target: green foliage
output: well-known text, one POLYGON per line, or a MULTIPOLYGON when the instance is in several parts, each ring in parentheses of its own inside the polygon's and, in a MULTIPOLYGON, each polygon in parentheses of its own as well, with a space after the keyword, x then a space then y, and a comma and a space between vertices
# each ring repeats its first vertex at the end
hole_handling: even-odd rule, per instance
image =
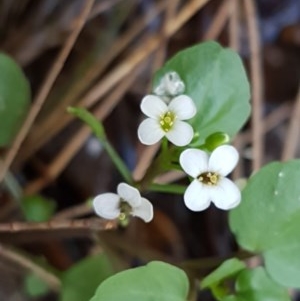
POLYGON ((99 255, 85 258, 78 263, 73 266, 62 275, 62 288, 61 292, 60 301, 86 301, 90 299, 94 294, 96 289, 101 282, 110 276, 114 273, 113 269, 108 259, 103 253, 99 255))
POLYGON ((40 222, 46 221, 50 219, 54 213, 56 208, 56 203, 52 200, 46 199, 43 197, 39 195, 34 195, 32 196, 27 196, 22 200, 21 207, 27 221, 40 222))
POLYGON ((19 66, 8 56, 0 52, 0 147, 9 145, 22 123, 29 107, 30 97, 30 90, 28 82, 19 66))
POLYGON ((218 284, 226 279, 234 277, 236 275, 242 270, 246 268, 245 264, 238 259, 237 258, 233 258, 223 262, 219 267, 203 279, 201 283, 201 288, 207 288, 218 284))
POLYGON ((49 288, 47 284, 34 274, 29 274, 25 277, 24 282, 24 288, 26 293, 31 297, 37 297, 42 296, 48 293, 49 292, 49 288))
POLYGON ((235 286, 236 295, 223 298, 222 301, 285 301, 290 301, 287 290, 282 287, 269 278, 266 272, 261 266, 257 268, 252 270, 243 270, 238 276, 235 286))
POLYGON ((187 301, 188 288, 189 286, 187 276, 183 271, 171 265, 161 262, 151 262, 145 266, 127 270, 119 273, 109 278, 100 285, 91 301, 154 301, 187 301))
POLYGON ((253 252, 262 253, 265 261, 266 269, 273 279, 284 285, 292 287, 300 287, 300 237, 299 233, 300 225, 300 187, 299 183, 300 175, 300 160, 294 160, 284 163, 277 162, 267 165, 250 178, 249 182, 242 192, 242 203, 230 213, 230 226, 237 239, 238 243, 244 248, 253 252))
POLYGON ((206 42, 181 51, 168 61, 155 75, 154 86, 157 86, 164 74, 171 71, 176 71, 179 75, 185 84, 186 88, 184 93, 190 96, 195 103, 198 111, 197 114, 191 121, 195 131, 199 133, 199 137, 193 144, 198 145, 203 144, 206 138, 210 135, 221 130, 231 136, 235 135, 249 117, 250 109, 249 101, 250 97, 249 84, 240 57, 236 53, 229 49, 225 49, 215 42, 206 42))

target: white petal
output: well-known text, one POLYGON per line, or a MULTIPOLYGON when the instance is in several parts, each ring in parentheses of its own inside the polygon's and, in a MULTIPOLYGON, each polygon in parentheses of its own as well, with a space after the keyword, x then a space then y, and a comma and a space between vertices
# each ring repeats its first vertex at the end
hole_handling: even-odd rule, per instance
POLYGON ((166 94, 166 91, 164 83, 161 82, 154 90, 154 92, 153 90, 154 94, 159 95, 157 96, 162 96, 166 94))
POLYGON ((201 173, 209 171, 208 170, 208 157, 207 153, 201 150, 195 149, 187 149, 181 153, 179 160, 181 166, 186 173, 194 178, 198 177, 201 173))
POLYGON ((211 193, 212 201, 218 209, 228 210, 238 206, 241 200, 241 193, 237 186, 230 180, 226 178, 222 178, 224 179, 221 179, 217 186, 212 189, 211 193))
POLYGON ((191 118, 195 116, 196 112, 197 112, 196 107, 193 101, 189 96, 185 95, 181 95, 176 97, 169 103, 169 110, 174 112, 175 113, 177 118, 181 120, 186 120, 191 118))
POLYGON ((132 215, 135 216, 139 217, 145 221, 146 222, 150 222, 153 218, 153 207, 151 203, 146 199, 145 198, 141 198, 141 205, 135 208, 133 208, 132 215))
POLYGON ((112 193, 103 193, 105 194, 101 194, 94 198, 93 203, 94 210, 98 216, 102 217, 106 219, 114 219, 118 217, 120 213, 119 205, 120 201, 120 199, 119 195, 112 193))
POLYGON ((183 82, 179 79, 176 81, 170 81, 166 83, 168 94, 173 95, 177 95, 183 93, 185 89, 185 86, 183 82))
POLYGON ((139 125, 138 132, 138 137, 141 142, 146 145, 152 145, 158 142, 165 134, 165 133, 161 128, 157 120, 149 118, 147 118, 139 125))
POLYGON ((212 171, 216 172, 224 176, 228 175, 235 167, 238 161, 239 157, 239 155, 237 151, 233 146, 227 145, 222 145, 214 150, 211 155, 209 161, 209 170, 212 171))
POLYGON ((148 95, 143 98, 140 106, 143 113, 147 116, 151 118, 158 119, 160 115, 161 115, 167 112, 168 111, 168 107, 167 106, 163 100, 157 96, 153 95, 148 95))
POLYGON ((125 201, 127 201, 129 205, 133 208, 141 205, 141 196, 139 191, 135 188, 125 183, 120 183, 117 188, 118 195, 125 201))
POLYGON ((184 201, 186 205, 190 210, 195 211, 202 211, 209 207, 211 201, 210 194, 210 189, 197 180, 194 180, 188 187, 184 195, 184 201))
POLYGON ((179 146, 185 146, 189 144, 192 141, 194 134, 192 126, 185 122, 178 120, 177 120, 170 131, 165 133, 165 134, 169 141, 171 141, 174 145, 179 146))

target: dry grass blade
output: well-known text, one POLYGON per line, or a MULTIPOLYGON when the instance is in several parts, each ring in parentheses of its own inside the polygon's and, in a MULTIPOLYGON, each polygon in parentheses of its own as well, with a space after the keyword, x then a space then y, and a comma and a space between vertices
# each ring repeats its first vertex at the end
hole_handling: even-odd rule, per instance
POLYGON ((230 11, 231 1, 225 0, 221 3, 221 4, 209 28, 206 32, 203 38, 203 40, 209 40, 216 39, 224 28, 225 25, 228 20, 229 15, 230 11))
POLYGON ((299 89, 297 95, 293 111, 292 110, 292 115, 289 128, 288 129, 285 142, 284 144, 284 148, 282 156, 282 160, 285 161, 294 158, 296 153, 297 148, 300 134, 300 86, 299 84, 299 89))
POLYGON ((77 38, 83 27, 93 5, 94 0, 87 0, 81 13, 77 20, 76 24, 73 31, 70 35, 52 67, 45 80, 42 86, 24 123, 12 145, 5 157, 3 163, 1 167, 0 176, 0 182, 2 181, 6 173, 14 159, 20 147, 32 125, 41 108, 47 97, 56 79, 63 67, 65 62, 75 43, 77 38))
POLYGON ((34 232, 53 231, 57 231, 67 229, 86 229, 100 231, 115 229, 117 225, 116 221, 109 221, 98 218, 87 218, 89 219, 66 220, 58 220, 54 219, 47 222, 39 222, 41 223, 33 222, 18 222, 4 223, 0 224, 0 233, 7 232, 12 233, 29 232, 36 231, 34 232))
POLYGON ((239 34, 239 4, 238 0, 231 0, 230 6, 230 10, 229 29, 229 34, 230 46, 233 50, 238 51, 239 51, 240 47, 239 34))
POLYGON ((263 84, 262 61, 261 48, 258 25, 255 4, 253 0, 244 0, 244 5, 245 9, 248 31, 249 45, 251 58, 250 56, 251 81, 252 85, 252 124, 253 142, 252 140, 253 158, 252 167, 253 171, 258 170, 261 166, 263 162, 263 156, 264 148, 263 144, 264 140, 262 117, 263 93, 263 84))
POLYGON ((61 283, 58 277, 57 277, 33 262, 26 257, 2 245, 0 245, 0 256, 4 258, 9 261, 13 262, 35 274, 37 276, 49 286, 49 288, 56 292, 59 292, 61 287, 61 283))

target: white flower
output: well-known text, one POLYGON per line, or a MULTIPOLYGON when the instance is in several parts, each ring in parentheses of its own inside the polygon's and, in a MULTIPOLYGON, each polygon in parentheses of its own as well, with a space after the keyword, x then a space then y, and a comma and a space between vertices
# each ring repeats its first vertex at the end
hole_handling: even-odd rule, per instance
POLYGON ((161 79, 159 84, 154 90, 154 94, 155 94, 162 97, 166 102, 168 102, 175 96, 183 93, 185 89, 185 86, 183 82, 180 78, 177 72, 173 71, 165 74, 161 79))
POLYGON ((230 180, 226 176, 233 170, 237 163, 239 156, 237 150, 233 147, 226 144, 215 149, 212 153, 210 157, 204 151, 196 149, 188 149, 182 152, 180 156, 180 163, 184 171, 194 179, 185 192, 184 197, 184 202, 189 209, 193 211, 201 211, 206 209, 212 201, 219 209, 228 210, 234 208, 241 202, 241 193, 237 186, 230 180))
POLYGON ((196 113, 196 108, 194 103, 191 98, 186 95, 181 95, 172 99, 168 106, 160 97, 153 95, 146 95, 141 102, 141 109, 144 114, 149 117, 141 123, 138 129, 138 137, 143 144, 150 145, 157 143, 162 138, 166 136, 169 141, 178 146, 184 146, 190 143, 194 134, 192 126, 181 120, 186 120, 192 118, 196 113))
POLYGON ((128 218, 130 215, 139 217, 146 222, 150 222, 153 218, 153 207, 151 203, 146 199, 142 197, 137 189, 125 183, 120 183, 117 188, 117 194, 113 193, 106 193, 98 195, 93 201, 93 206, 96 214, 106 219, 114 219, 119 218, 120 221, 128 218))

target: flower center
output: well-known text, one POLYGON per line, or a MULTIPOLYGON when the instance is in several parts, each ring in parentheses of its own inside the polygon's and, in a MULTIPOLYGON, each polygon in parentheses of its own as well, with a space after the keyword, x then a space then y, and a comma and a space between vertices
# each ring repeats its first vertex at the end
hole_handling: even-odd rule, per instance
POLYGON ((166 132, 168 132, 172 127, 176 118, 176 116, 173 112, 169 111, 164 114, 160 116, 160 125, 162 129, 166 132))
POLYGON ((201 174, 200 174, 198 178, 198 180, 204 184, 209 185, 217 185, 218 182, 220 177, 217 173, 211 172, 205 172, 201 174))
POLYGON ((118 218, 120 223, 122 226, 126 226, 127 225, 129 221, 129 217, 132 211, 132 207, 127 202, 122 199, 121 198, 119 205, 120 213, 118 218))

